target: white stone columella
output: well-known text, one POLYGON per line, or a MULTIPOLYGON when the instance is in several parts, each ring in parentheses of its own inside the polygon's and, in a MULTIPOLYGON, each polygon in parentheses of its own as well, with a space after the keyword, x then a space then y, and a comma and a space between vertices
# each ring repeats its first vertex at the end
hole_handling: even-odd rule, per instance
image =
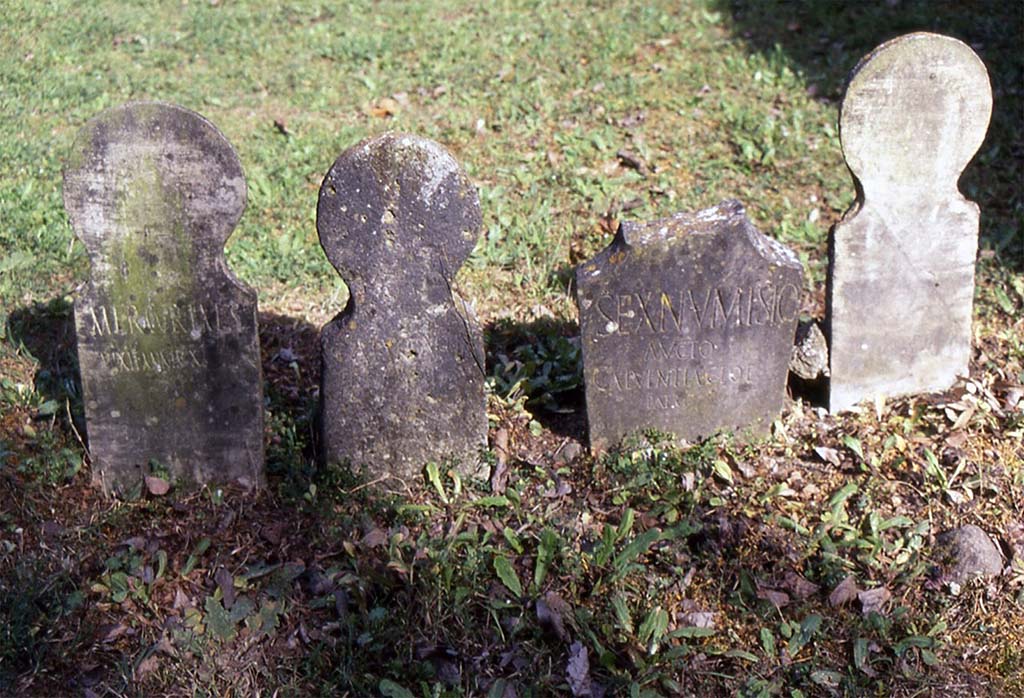
POLYGON ((846 410, 866 399, 943 390, 968 371, 979 208, 960 193, 957 181, 985 138, 993 102, 986 67, 972 49, 956 39, 928 33, 914 33, 886 42, 862 60, 851 75, 840 111, 840 135, 844 156, 857 184, 857 200, 831 233, 828 302, 830 345, 830 410, 846 410))

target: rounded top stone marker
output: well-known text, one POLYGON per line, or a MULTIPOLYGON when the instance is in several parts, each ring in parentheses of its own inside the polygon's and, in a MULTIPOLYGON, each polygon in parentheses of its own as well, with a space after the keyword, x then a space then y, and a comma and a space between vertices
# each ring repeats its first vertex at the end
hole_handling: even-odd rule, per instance
POLYGON ((840 110, 840 137, 846 162, 857 184, 857 200, 829 235, 828 329, 830 357, 829 407, 833 412, 849 409, 864 400, 944 390, 969 369, 975 262, 980 211, 957 189, 961 173, 982 144, 991 115, 992 91, 984 64, 971 48, 954 38, 927 33, 914 33, 888 41, 866 56, 852 72, 840 110))
POLYGON ((80 131, 72 147, 64 174, 64 202, 74 231, 94 257, 103 255, 108 244, 133 232, 129 227, 165 226, 170 223, 184 226, 198 245, 218 257, 245 209, 247 191, 241 163, 233 147, 211 122, 191 110, 169 103, 138 101, 114 107, 91 119, 80 131))
POLYGON ((77 349, 82 378, 88 442, 94 480, 109 493, 126 494, 139 487, 156 463, 173 480, 195 483, 236 482, 250 488, 264 483, 262 385, 255 292, 230 273, 222 249, 245 208, 246 186, 239 158, 224 136, 205 118, 183 107, 159 102, 134 102, 107 110, 85 124, 72 146, 64 173, 64 204, 75 233, 87 248, 91 264, 89 280, 77 290, 75 307, 77 349))
POLYGON ((476 243, 482 219, 476 191, 453 156, 435 141, 409 134, 388 133, 363 141, 341 154, 322 182, 317 210, 317 227, 325 253, 347 282, 386 274, 378 279, 384 283, 400 268, 405 275, 414 270, 441 271, 450 278, 468 257, 476 243))
POLYGON ((418 481, 425 462, 452 462, 463 475, 476 473, 480 467, 480 450, 486 445, 487 427, 484 390, 484 355, 479 327, 471 310, 453 290, 453 278, 477 242, 482 220, 477 192, 455 159, 439 144, 418 136, 388 133, 362 141, 341 154, 323 180, 317 207, 317 228, 322 248, 351 291, 346 309, 322 329, 322 452, 327 462, 347 462, 356 470, 372 473, 374 482, 395 479, 409 484, 418 481))
POLYGON ((992 93, 985 65, 969 46, 954 38, 930 33, 921 32, 898 37, 881 45, 860 61, 851 74, 840 111, 840 139, 847 164, 865 189, 888 187, 936 188, 953 186, 984 140, 992 110, 992 93))

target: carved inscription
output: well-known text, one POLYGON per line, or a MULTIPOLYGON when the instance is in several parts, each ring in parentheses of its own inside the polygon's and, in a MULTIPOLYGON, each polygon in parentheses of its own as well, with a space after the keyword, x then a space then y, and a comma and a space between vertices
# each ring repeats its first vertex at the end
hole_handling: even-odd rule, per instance
MULTIPOLYGON (((793 283, 775 287, 767 283, 743 287, 717 287, 702 290, 641 290, 629 293, 600 295, 593 304, 602 323, 597 328, 598 336, 618 335, 623 337, 671 334, 687 336, 716 329, 791 325, 799 316, 799 289, 793 283)), ((593 367, 592 384, 599 391, 635 391, 659 393, 666 389, 699 388, 728 383, 750 383, 756 366, 730 364, 719 343, 705 339, 653 339, 646 343, 638 365, 628 368, 598 365, 593 367)), ((650 395, 648 404, 664 406, 679 405, 674 396, 650 395)))
POLYGON ((194 340, 199 340, 208 333, 238 332, 243 326, 236 307, 229 306, 222 319, 221 309, 215 305, 208 308, 198 304, 190 304, 182 308, 174 307, 159 309, 152 307, 139 308, 134 305, 123 306, 120 310, 114 305, 103 306, 88 309, 86 329, 91 337, 118 336, 127 336, 158 333, 170 335, 185 335, 194 340))
POLYGON ((101 352, 100 357, 104 364, 110 371, 112 376, 124 372, 143 371, 153 371, 160 372, 165 370, 196 367, 201 369, 203 364, 196 350, 188 349, 179 349, 170 351, 148 351, 134 350, 101 352))
POLYGON ((586 395, 592 449, 603 450, 631 432, 654 427, 689 439, 709 435, 720 428, 763 428, 781 407, 786 367, 800 308, 801 268, 792 253, 753 230, 737 202, 729 202, 694 215, 684 214, 646 224, 624 224, 610 247, 577 270, 586 395))
POLYGON ((695 366, 667 367, 648 364, 638 368, 593 367, 593 386, 600 391, 645 391, 672 388, 702 387, 728 383, 750 382, 754 366, 695 366))
POLYGON ((126 372, 165 371, 170 369, 203 368, 205 364, 202 356, 204 339, 242 334, 245 328, 237 307, 229 304, 223 311, 219 305, 192 303, 181 307, 127 306, 104 305, 84 309, 83 335, 85 340, 104 339, 106 346, 118 345, 117 350, 102 350, 98 352, 99 358, 113 375, 126 372), (150 349, 146 344, 173 347, 168 349, 150 349))
POLYGON ((777 288, 766 284, 743 287, 719 287, 703 289, 645 290, 624 294, 606 294, 595 298, 594 307, 603 323, 597 330, 602 334, 638 335, 651 334, 688 334, 694 331, 733 327, 781 326, 796 319, 799 309, 799 289, 791 283, 777 288))

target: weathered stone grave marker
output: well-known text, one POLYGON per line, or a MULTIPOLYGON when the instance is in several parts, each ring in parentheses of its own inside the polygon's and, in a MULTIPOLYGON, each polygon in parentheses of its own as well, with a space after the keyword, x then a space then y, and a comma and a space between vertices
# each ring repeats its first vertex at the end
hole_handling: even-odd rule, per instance
POLYGON ((604 451, 632 432, 652 427, 688 440, 708 436, 722 428, 764 432, 783 406, 787 372, 800 306, 802 267, 791 251, 755 230, 738 201, 728 201, 695 214, 683 213, 649 223, 622 223, 613 242, 593 259, 577 268, 577 297, 580 313, 586 401, 592 451, 604 451))
POLYGON ((840 114, 840 134, 845 159, 858 185, 857 202, 831 232, 828 304, 830 363, 829 407, 833 412, 847 409, 864 399, 941 390, 951 387, 958 374, 966 374, 970 355, 972 307, 979 215, 978 206, 964 198, 957 188, 958 178, 983 141, 991 113, 992 94, 984 64, 969 47, 953 38, 918 32, 886 42, 860 62, 849 81, 840 114))
POLYGON ((477 242, 482 218, 476 191, 454 158, 443 147, 429 140, 409 135, 387 134, 361 142, 344 152, 330 169, 321 186, 317 211, 317 226, 322 247, 350 289, 348 307, 322 330, 322 439, 325 458, 330 462, 346 462, 376 478, 418 479, 425 462, 453 460, 463 474, 476 473, 487 434, 484 388, 484 358, 480 330, 471 310, 452 289, 452 279, 477 242))
POLYGON ((245 206, 246 187, 238 156, 224 137, 206 118, 171 104, 139 102, 108 110, 86 124, 74 143, 64 175, 64 203, 75 232, 89 251, 92 278, 79 290, 75 308, 78 353, 83 385, 88 440, 95 478, 107 492, 124 493, 141 484, 153 461, 168 470, 172 477, 198 483, 237 481, 250 488, 263 482, 262 380, 257 330, 256 294, 230 274, 223 259, 223 248, 245 206))

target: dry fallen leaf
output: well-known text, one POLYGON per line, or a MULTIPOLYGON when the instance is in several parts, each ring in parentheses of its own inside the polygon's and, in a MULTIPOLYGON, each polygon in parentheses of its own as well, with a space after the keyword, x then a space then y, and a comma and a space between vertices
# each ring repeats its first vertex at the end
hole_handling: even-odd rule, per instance
POLYGON ((388 536, 386 532, 379 528, 374 528, 367 532, 360 541, 360 546, 364 548, 369 549, 385 545, 388 541, 388 536))
POLYGON ((891 597, 891 592, 885 587, 877 587, 877 588, 861 592, 857 595, 862 607, 862 614, 867 615, 873 611, 881 613, 891 597))
POLYGON ((544 598, 538 598, 536 602, 536 612, 538 621, 541 627, 553 634, 563 641, 567 641, 569 636, 565 628, 562 612, 566 607, 565 603, 555 592, 548 592, 544 598))
POLYGON ((154 671, 159 667, 159 658, 154 654, 141 661, 136 670, 136 680, 142 680, 145 676, 145 675, 154 671))
POLYGON ((274 545, 279 545, 282 539, 285 525, 282 521, 274 524, 263 526, 260 531, 261 536, 268 542, 274 545))
POLYGON ((821 446, 819 446, 814 448, 815 453, 824 461, 836 466, 841 465, 841 459, 837 450, 832 448, 821 446))
POLYGON ((165 633, 153 648, 155 652, 159 652, 165 655, 173 657, 177 656, 178 652, 170 638, 165 633))
POLYGON ((758 589, 757 594, 757 598, 770 601, 776 608, 782 608, 789 604, 790 598, 788 594, 784 592, 772 589, 758 589))
POLYGON ((945 441, 947 445, 953 448, 961 448, 966 444, 968 436, 966 432, 961 430, 959 431, 954 431, 947 436, 945 441))
POLYGON ((784 575, 783 585, 792 595, 801 600, 815 594, 819 591, 818 585, 814 584, 795 572, 789 571, 784 575))
POLYGON ((377 101, 370 109, 370 114, 375 117, 380 118, 388 118, 393 116, 399 112, 401 107, 399 103, 394 98, 386 97, 377 101))
POLYGON ((589 661, 587 648, 578 641, 571 644, 569 658, 566 670, 567 679, 574 698, 592 698, 592 680, 589 673, 589 661))
POLYGON ((620 164, 624 167, 635 170, 642 175, 647 175, 650 171, 649 166, 643 157, 627 149, 621 149, 616 154, 620 164))
POLYGON ((851 601, 856 597, 860 590, 857 586, 855 576, 849 575, 835 587, 829 596, 829 604, 834 607, 842 605, 851 601))
POLYGON ((678 625, 684 627, 711 628, 715 628, 715 612, 709 611, 698 611, 700 610, 683 613, 678 615, 677 620, 678 625))
POLYGON ((185 609, 192 605, 192 603, 188 596, 178 587, 175 591, 175 596, 173 604, 173 609, 178 610, 185 609))
POLYGON ((508 461, 509 457, 509 451, 508 447, 509 435, 507 428, 501 428, 496 432, 493 444, 496 457, 496 463, 491 478, 491 485, 492 491, 496 494, 503 494, 506 488, 509 475, 508 461))
POLYGON ((222 594, 223 605, 226 610, 230 610, 234 604, 235 600, 234 582, 233 577, 229 571, 223 567, 219 567, 214 575, 214 579, 222 594))
POLYGON ((104 625, 100 627, 97 633, 96 639, 102 643, 112 643, 118 638, 126 634, 129 634, 130 628, 121 623, 104 625))

